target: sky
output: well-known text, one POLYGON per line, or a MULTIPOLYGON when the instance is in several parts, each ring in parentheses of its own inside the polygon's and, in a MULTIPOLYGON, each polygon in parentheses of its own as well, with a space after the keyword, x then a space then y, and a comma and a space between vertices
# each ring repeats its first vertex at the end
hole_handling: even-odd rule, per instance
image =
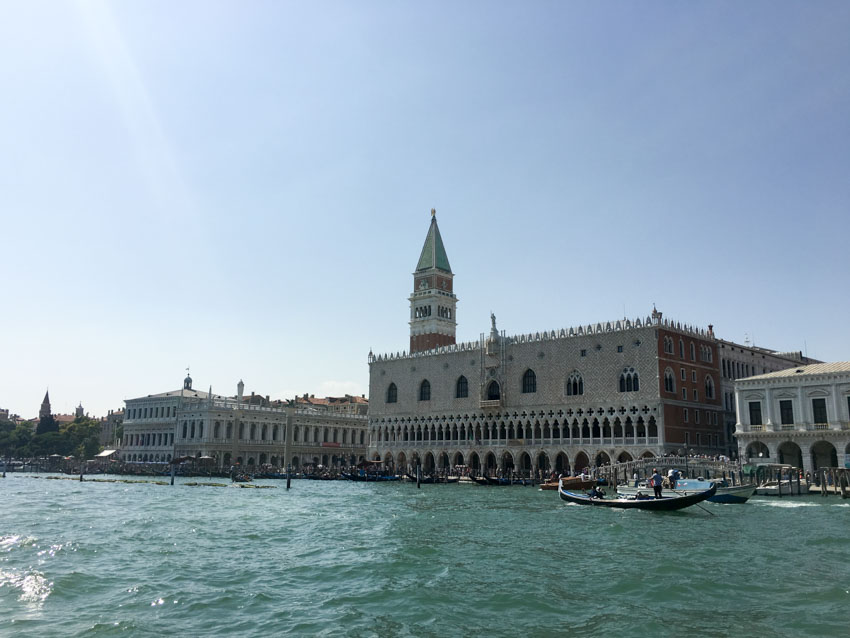
POLYGON ((231 396, 242 378, 247 391, 280 398, 368 393, 368 355, 409 348, 409 302, 415 268, 434 208, 455 277, 459 342, 488 331, 491 310, 508 335, 649 315, 654 303, 668 318, 715 330, 718 337, 831 361, 850 360, 848 239, 850 222, 850 2, 418 2, 14 1, 0 1, 0 215, 4 258, 0 267, 0 407, 33 418, 48 388, 54 413, 70 413, 79 402, 93 416, 123 407, 123 400, 179 388, 189 366, 195 387, 231 396))

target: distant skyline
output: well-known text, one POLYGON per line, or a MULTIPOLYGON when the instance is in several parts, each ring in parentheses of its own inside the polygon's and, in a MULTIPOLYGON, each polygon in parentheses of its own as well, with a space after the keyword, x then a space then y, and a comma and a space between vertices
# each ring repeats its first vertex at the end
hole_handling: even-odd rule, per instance
POLYGON ((48 387, 54 412, 71 413, 78 403, 95 416, 123 407, 123 399, 179 388, 188 365, 197 388, 231 395, 242 378, 247 391, 280 398, 368 393, 367 354, 407 350, 411 278, 434 207, 455 280, 459 342, 488 331, 491 310, 508 335, 649 315, 654 303, 668 318, 715 330, 718 337, 832 361, 850 360, 847 240, 850 229, 850 4, 843 2, 458 3, 118 2, 30 0, 0 4, 0 70, 6 99, 0 102, 0 211, 4 231, 1 408, 33 418, 48 387))

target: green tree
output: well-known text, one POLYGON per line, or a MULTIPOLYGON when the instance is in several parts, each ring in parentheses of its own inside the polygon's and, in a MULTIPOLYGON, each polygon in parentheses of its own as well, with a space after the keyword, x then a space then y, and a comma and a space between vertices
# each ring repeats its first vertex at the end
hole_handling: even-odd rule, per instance
POLYGON ((59 427, 52 415, 48 415, 40 418, 38 425, 36 429, 36 434, 42 434, 50 432, 55 432, 59 430, 59 427))
POLYGON ((68 446, 78 458, 82 458, 89 459, 95 456, 101 449, 99 441, 101 425, 99 421, 88 417, 78 417, 61 430, 62 434, 66 437, 68 446))

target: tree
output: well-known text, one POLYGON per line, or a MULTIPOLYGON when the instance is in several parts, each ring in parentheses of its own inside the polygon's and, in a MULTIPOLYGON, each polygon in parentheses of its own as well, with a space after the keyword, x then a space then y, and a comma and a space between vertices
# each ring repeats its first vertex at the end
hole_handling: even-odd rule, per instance
POLYGON ((59 430, 59 427, 52 415, 48 415, 40 418, 38 425, 36 429, 36 434, 42 434, 50 432, 55 432, 59 430))

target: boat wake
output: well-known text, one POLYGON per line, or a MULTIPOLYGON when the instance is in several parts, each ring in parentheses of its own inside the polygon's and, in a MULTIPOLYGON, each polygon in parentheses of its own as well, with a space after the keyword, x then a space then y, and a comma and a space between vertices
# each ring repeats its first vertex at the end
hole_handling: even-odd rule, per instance
POLYGON ((805 502, 796 502, 789 500, 776 501, 756 500, 757 501, 749 501, 757 506, 762 507, 791 508, 814 507, 818 507, 822 505, 821 503, 805 502))

